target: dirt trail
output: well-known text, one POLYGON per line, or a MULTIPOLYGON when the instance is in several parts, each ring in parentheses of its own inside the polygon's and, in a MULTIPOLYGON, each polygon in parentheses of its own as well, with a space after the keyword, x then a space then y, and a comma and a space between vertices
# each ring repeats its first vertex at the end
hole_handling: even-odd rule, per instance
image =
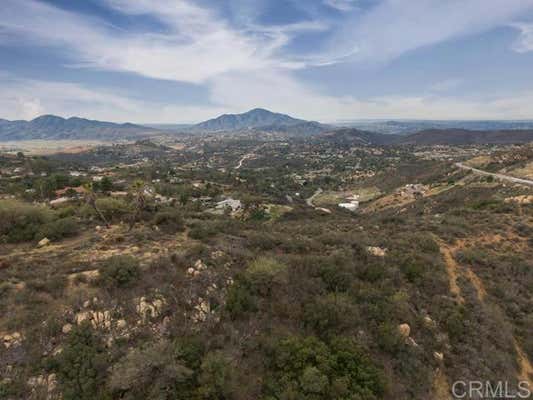
POLYGON ((314 208, 316 207, 313 202, 315 198, 323 192, 324 191, 320 188, 319 188, 313 193, 314 194, 305 200, 307 205, 314 208))
POLYGON ((465 267, 465 275, 470 281, 476 290, 477 295, 478 299, 480 302, 484 302, 485 299, 487 294, 486 290, 481 280, 474 272, 471 268, 467 267, 466 269, 465 267))
POLYGON ((450 385, 447 377, 443 369, 438 368, 435 374, 433 381, 433 391, 432 400, 453 400, 451 394, 450 385))
MULTIPOLYGON (((445 262, 450 286, 450 292, 456 296, 462 305, 465 301, 461 289, 457 283, 457 279, 461 275, 469 279, 476 291, 477 297, 480 302, 484 304, 487 297, 487 292, 482 281, 470 267, 460 266, 454 258, 454 254, 465 247, 465 240, 458 240, 454 246, 450 246, 439 240, 440 250, 445 262)), ((517 358, 520 368, 518 379, 522 381, 527 381, 532 388, 533 386, 533 366, 517 340, 513 337, 514 346, 517 354, 517 358)), ((447 387, 446 377, 443 371, 437 371, 434 381, 434 393, 436 399, 447 399, 450 397, 442 397, 445 393, 443 388, 447 387)), ((490 237, 484 236, 472 241, 480 243, 499 243, 505 240, 516 240, 516 237, 505 238, 498 234, 490 237)))
POLYGON ((533 379, 530 377, 533 377, 533 367, 525 352, 523 350, 515 338, 514 342, 514 346, 518 356, 518 360, 520 367, 520 371, 519 380, 528 382, 530 388, 533 388, 533 379))
POLYGON ((445 262, 447 272, 449 281, 450 291, 453 294, 457 297, 460 304, 464 304, 465 301, 461 293, 461 289, 457 283, 457 281, 459 274, 459 266, 455 260, 453 256, 452 249, 448 246, 441 242, 440 246, 440 250, 445 262))

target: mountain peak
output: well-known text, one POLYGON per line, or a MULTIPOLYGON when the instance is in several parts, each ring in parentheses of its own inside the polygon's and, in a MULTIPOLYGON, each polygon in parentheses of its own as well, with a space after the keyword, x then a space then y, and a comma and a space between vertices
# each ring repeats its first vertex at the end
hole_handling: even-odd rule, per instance
POLYGON ((50 122, 54 121, 61 122, 65 121, 65 119, 61 117, 54 115, 50 114, 46 114, 37 117, 30 121, 33 122, 37 122, 35 123, 42 122, 50 122))
POLYGON ((277 114, 269 110, 262 108, 254 108, 242 114, 252 114, 256 113, 273 114, 277 114))
POLYGON ((225 114, 213 119, 195 125, 193 129, 204 131, 227 131, 234 130, 257 129, 265 127, 286 127, 309 122, 303 120, 297 119, 284 114, 277 113, 261 108, 255 108, 244 113, 238 114, 225 114))

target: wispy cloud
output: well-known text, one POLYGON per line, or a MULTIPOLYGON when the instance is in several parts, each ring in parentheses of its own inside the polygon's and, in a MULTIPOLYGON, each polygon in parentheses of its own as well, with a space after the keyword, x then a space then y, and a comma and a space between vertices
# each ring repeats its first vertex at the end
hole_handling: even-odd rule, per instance
POLYGON ((464 80, 460 78, 450 78, 436 82, 431 85, 429 89, 434 92, 447 92, 451 90, 455 89, 461 86, 464 82, 464 80))
POLYGON ((520 35, 513 45, 513 49, 517 52, 522 53, 533 51, 533 23, 515 23, 510 25, 520 31, 520 35))
POLYGON ((220 74, 230 71, 247 71, 279 66, 294 68, 302 65, 291 60, 275 56, 276 52, 290 41, 291 35, 303 31, 324 29, 324 25, 317 22, 297 23, 284 26, 269 27, 255 26, 243 31, 235 29, 212 11, 198 6, 189 1, 105 0, 107 4, 122 13, 133 15, 149 15, 160 21, 167 28, 161 33, 139 33, 120 30, 111 26, 103 21, 68 12, 33 0, 4 0, 0 26, 7 34, 15 35, 18 41, 22 39, 49 46, 66 47, 71 57, 76 58, 76 65, 107 70, 134 72, 147 77, 197 83, 201 83, 220 74))
POLYGON ((462 36, 475 34, 500 26, 504 26, 533 8, 533 0, 408 0, 385 0, 355 21, 348 19, 333 37, 330 44, 330 54, 347 53, 356 47, 359 51, 353 54, 353 61, 381 62, 393 59, 413 50, 462 36))
POLYGON ((357 0, 323 0, 323 3, 328 6, 337 10, 346 12, 347 11, 351 11, 357 8, 357 0))
POLYGON ((184 105, 151 101, 133 96, 128 93, 119 93, 103 88, 68 82, 27 79, 22 79, 0 71, 0 85, 2 92, 0 99, 0 108, 3 118, 12 119, 31 119, 43 114, 53 114, 65 116, 82 116, 96 119, 123 122, 166 122, 171 123, 180 122, 194 122, 222 112, 228 112, 227 108, 205 105, 184 105))

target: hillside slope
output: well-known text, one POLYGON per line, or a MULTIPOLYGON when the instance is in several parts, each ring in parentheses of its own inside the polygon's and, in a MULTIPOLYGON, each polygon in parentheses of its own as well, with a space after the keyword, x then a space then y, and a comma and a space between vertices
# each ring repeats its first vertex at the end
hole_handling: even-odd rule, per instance
POLYGON ((504 144, 527 143, 533 141, 533 130, 507 130, 485 131, 477 131, 461 129, 432 129, 421 131, 398 139, 397 144, 427 145, 459 145, 482 144, 504 144))

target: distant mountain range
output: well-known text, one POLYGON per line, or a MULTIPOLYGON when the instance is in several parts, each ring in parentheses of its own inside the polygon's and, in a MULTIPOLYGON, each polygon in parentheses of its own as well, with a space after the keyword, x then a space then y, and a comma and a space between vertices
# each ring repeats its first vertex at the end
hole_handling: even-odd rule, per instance
POLYGON ((11 121, 0 119, 0 141, 23 140, 41 139, 48 140, 74 139, 97 140, 138 139, 158 132, 155 129, 129 123, 121 124, 91 120, 75 117, 67 119, 52 115, 44 115, 29 121, 20 120, 16 121, 11 121))
POLYGON ((308 121, 294 118, 284 114, 276 113, 261 108, 257 108, 241 114, 225 114, 216 118, 205 121, 195 125, 190 128, 191 131, 204 132, 221 132, 251 130, 258 130, 266 132, 272 132, 308 135, 322 132, 332 128, 314 121, 308 121))
MULTIPOLYGON (((29 121, 9 121, 0 119, 0 141, 30 140, 34 139, 53 140, 67 139, 74 140, 137 140, 160 134, 172 135, 178 132, 186 132, 190 134, 228 132, 247 132, 253 135, 264 133, 277 133, 290 136, 307 137, 314 136, 318 140, 332 140, 344 145, 358 144, 365 145, 438 145, 507 144, 533 142, 533 129, 503 129, 481 130, 432 128, 410 131, 416 133, 388 134, 368 129, 334 127, 316 122, 294 118, 288 115, 273 112, 263 109, 257 108, 242 114, 227 114, 190 126, 176 126, 172 129, 149 127, 128 123, 122 124, 98 121, 75 117, 67 119, 52 115, 45 115, 29 121)), ((504 126, 513 122, 498 121, 485 121, 485 125, 480 120, 473 126, 504 126)), ((527 127, 528 121, 514 123, 516 127, 527 127)), ((422 126, 431 126, 432 121, 417 121, 422 126)), ((393 126, 397 122, 389 121, 383 123, 393 126)))
POLYGON ((342 128, 329 132, 322 133, 319 137, 324 140, 334 141, 339 144, 344 145, 423 145, 427 146, 436 145, 461 145, 484 144, 519 144, 533 142, 533 130, 509 130, 487 131, 476 131, 461 129, 432 129, 422 131, 408 135, 394 135, 365 131, 353 128, 342 128))
POLYGON ((346 121, 335 124, 342 127, 361 129, 360 130, 383 133, 405 135, 431 129, 459 129, 479 131, 500 130, 516 130, 533 129, 533 121, 522 120, 518 121, 507 120, 448 120, 444 121, 440 120, 361 120, 357 121, 346 121))

